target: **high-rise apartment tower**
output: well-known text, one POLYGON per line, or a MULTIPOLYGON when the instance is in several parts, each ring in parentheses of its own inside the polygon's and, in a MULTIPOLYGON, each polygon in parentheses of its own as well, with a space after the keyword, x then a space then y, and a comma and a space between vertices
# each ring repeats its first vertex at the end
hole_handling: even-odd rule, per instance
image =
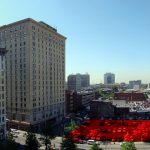
POLYGON ((0 47, 5 47, 8 51, 6 57, 6 79, 7 111, 7 116, 10 121, 16 120, 13 123, 18 123, 22 126, 27 123, 32 124, 38 124, 46 120, 55 119, 60 119, 64 116, 65 88, 65 42, 66 38, 58 33, 56 29, 43 22, 38 22, 32 19, 28 18, 23 20, 6 25, 0 27, 0 47))
POLYGON ((115 74, 111 73, 105 73, 104 76, 104 84, 115 84, 115 74))
POLYGON ((89 74, 74 74, 76 75, 73 74, 71 75, 69 75, 68 78, 68 90, 80 91, 82 88, 86 88, 90 86, 90 78, 89 74))

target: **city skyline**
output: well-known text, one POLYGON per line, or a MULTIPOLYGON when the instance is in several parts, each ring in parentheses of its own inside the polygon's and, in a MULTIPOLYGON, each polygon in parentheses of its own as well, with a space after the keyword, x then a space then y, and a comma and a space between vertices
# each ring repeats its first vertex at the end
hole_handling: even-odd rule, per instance
POLYGON ((53 26, 57 28, 59 32, 67 37, 66 46, 66 79, 69 74, 76 73, 84 73, 88 72, 91 77, 91 83, 103 83, 103 74, 107 72, 111 72, 115 73, 116 77, 116 83, 123 82, 127 82, 127 84, 129 80, 136 80, 140 79, 144 83, 150 83, 149 76, 150 72, 148 68, 149 60, 149 53, 150 44, 149 46, 150 32, 150 20, 149 22, 150 12, 149 7, 150 1, 145 0, 145 1, 136 0, 130 1, 131 0, 123 1, 116 0, 112 1, 102 1, 95 0, 91 2, 84 1, 68 1, 70 0, 64 1, 56 0, 46 1, 45 3, 36 0, 36 7, 34 6, 35 1, 23 1, 15 0, 12 4, 7 0, 2 0, 0 8, 1 10, 0 19, 0 26, 7 24, 30 17, 38 21, 44 21, 53 26))

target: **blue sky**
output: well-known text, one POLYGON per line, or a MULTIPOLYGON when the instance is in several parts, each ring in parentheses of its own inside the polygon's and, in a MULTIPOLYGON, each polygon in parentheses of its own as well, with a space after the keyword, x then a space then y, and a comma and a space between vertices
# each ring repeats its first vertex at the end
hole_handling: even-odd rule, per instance
POLYGON ((43 21, 57 28, 58 32, 59 32, 67 37, 66 46, 66 75, 74 73, 89 73, 91 76, 91 83, 98 83, 103 82, 103 74, 107 72, 112 72, 116 74, 116 82, 119 82, 140 79, 144 82, 150 82, 150 66, 149 68, 150 60, 150 1, 148 0, 12 0, 14 1, 6 0, 0 0, 0 26, 6 24, 29 17, 39 21, 43 21))

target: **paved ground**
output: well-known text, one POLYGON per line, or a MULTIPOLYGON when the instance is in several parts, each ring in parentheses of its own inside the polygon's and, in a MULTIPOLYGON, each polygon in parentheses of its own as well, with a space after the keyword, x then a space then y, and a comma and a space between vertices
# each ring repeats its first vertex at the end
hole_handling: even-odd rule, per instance
MULTIPOLYGON (((105 150, 120 150, 120 143, 114 143, 116 144, 111 143, 111 144, 105 145, 101 145, 99 146, 105 150)), ((137 150, 150 150, 150 145, 143 143, 135 143, 137 150)), ((82 148, 83 149, 89 150, 91 146, 90 146, 86 144, 83 145, 79 144, 78 143, 78 148, 82 148)))
MULTIPOLYGON (((109 144, 105 145, 102 143, 101 142, 100 147, 104 149, 105 150, 120 150, 120 144, 122 143, 118 142, 110 142, 109 144)), ((16 139, 15 137, 15 141, 23 145, 25 145, 25 141, 26 137, 24 134, 26 133, 24 131, 20 131, 19 129, 19 134, 15 134, 19 136, 16 139)), ((135 142, 135 143, 137 150, 150 150, 150 144, 148 144, 141 142, 135 142)), ((57 137, 53 140, 52 141, 52 145, 57 149, 61 148, 60 147, 60 144, 62 140, 62 137, 57 137)), ((77 144, 77 147, 83 150, 83 149, 85 150, 89 150, 91 146, 92 145, 84 144, 77 144)), ((46 146, 42 145, 42 141, 39 140, 39 142, 40 142, 42 146, 41 145, 41 150, 43 149, 43 150, 46 148, 44 147, 46 146)), ((42 135, 36 134, 37 138, 39 139, 41 136, 42 135)))

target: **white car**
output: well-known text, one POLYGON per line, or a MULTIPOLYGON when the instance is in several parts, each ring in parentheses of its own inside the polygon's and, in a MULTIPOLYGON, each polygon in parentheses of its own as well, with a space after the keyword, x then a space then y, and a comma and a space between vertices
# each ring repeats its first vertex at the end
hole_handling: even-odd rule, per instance
POLYGON ((13 133, 18 134, 19 134, 19 131, 13 131, 13 133))
POLYGON ((94 140, 89 140, 88 139, 87 144, 93 145, 95 142, 94 140))
POLYGON ((14 138, 18 138, 18 135, 14 134, 13 136, 14 138))

